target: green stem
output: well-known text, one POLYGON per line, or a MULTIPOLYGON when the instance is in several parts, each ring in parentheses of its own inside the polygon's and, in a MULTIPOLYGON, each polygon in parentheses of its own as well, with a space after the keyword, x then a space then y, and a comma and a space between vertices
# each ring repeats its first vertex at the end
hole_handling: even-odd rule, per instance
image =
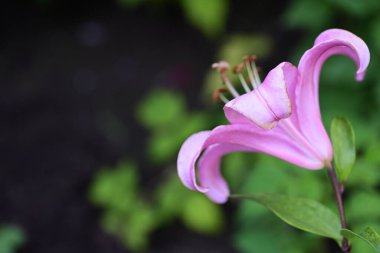
MULTIPOLYGON (((341 186, 339 182, 335 171, 332 165, 330 163, 327 167, 331 181, 335 194, 335 196, 338 208, 342 228, 347 228, 347 225, 345 216, 344 207, 342 196, 343 190, 342 192, 343 187, 341 186)), ((347 239, 347 238, 344 237, 342 243, 342 249, 343 253, 350 253, 351 249, 351 247, 347 239)))

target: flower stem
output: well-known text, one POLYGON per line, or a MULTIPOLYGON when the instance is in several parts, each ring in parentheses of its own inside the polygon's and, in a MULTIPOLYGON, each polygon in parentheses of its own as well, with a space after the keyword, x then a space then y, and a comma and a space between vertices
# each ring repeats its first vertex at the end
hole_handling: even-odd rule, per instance
MULTIPOLYGON (((335 170, 331 164, 330 163, 327 167, 331 181, 335 194, 335 196, 338 208, 342 228, 347 228, 347 225, 344 211, 344 207, 342 197, 343 192, 342 189, 345 189, 340 184, 337 177, 335 170)), ((342 245, 342 249, 343 253, 348 253, 351 251, 351 247, 347 239, 348 238, 343 238, 342 245)))

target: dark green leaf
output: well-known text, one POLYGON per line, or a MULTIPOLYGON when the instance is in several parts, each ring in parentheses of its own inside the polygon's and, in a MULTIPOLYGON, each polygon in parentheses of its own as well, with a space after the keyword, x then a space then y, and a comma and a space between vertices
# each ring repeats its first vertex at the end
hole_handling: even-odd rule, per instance
POLYGON ((380 252, 380 237, 371 227, 367 227, 364 231, 365 232, 357 233, 347 229, 342 229, 341 232, 342 235, 351 239, 356 237, 364 241, 370 245, 376 252, 380 252))
POLYGON ((355 137, 353 129, 351 124, 346 118, 337 117, 332 120, 331 129, 331 135, 332 141, 334 148, 334 161, 335 167, 340 178, 342 182, 346 182, 348 178, 351 173, 352 168, 355 162, 356 155, 355 146, 355 137))
POLYGON ((261 204, 269 209, 281 219, 290 225, 305 231, 334 239, 340 241, 342 237, 339 232, 341 228, 339 219, 335 213, 325 206, 313 200, 282 195, 274 193, 254 193, 256 194, 244 195, 238 195, 233 197, 253 200, 261 204))

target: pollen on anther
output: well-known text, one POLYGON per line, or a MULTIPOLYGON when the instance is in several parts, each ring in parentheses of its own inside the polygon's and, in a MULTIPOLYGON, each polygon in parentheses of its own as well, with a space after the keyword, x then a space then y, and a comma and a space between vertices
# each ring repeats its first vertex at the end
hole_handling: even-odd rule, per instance
POLYGON ((224 88, 219 88, 215 90, 213 94, 212 98, 215 103, 217 103, 221 101, 223 101, 225 103, 229 102, 228 101, 224 95, 225 91, 226 92, 228 91, 224 88))
POLYGON ((244 67, 245 66, 241 63, 239 64, 238 64, 234 67, 233 71, 235 74, 239 74, 243 71, 244 67))
POLYGON ((252 55, 249 57, 250 61, 255 62, 257 60, 257 56, 256 55, 252 55))
POLYGON ((223 73, 228 70, 230 66, 229 65, 228 63, 224 61, 219 61, 221 62, 214 63, 212 64, 212 68, 216 69, 218 72, 223 73))

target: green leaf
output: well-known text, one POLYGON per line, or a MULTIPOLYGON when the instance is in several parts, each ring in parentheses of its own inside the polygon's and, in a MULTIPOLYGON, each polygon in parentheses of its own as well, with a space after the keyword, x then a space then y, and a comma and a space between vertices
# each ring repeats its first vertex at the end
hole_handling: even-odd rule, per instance
POLYGON ((341 227, 339 219, 335 213, 325 206, 313 200, 302 198, 288 196, 274 193, 254 193, 256 194, 244 195, 237 195, 232 197, 248 199, 255 201, 271 210, 276 215, 281 219, 290 225, 305 231, 319 235, 335 239, 335 240, 340 241, 342 237, 340 234, 341 227))
POLYGON ((365 232, 357 233, 347 229, 342 229, 341 232, 342 235, 351 239, 356 237, 364 241, 372 247, 376 252, 380 252, 380 237, 371 227, 367 227, 364 231, 365 232))
POLYGON ((224 28, 226 21, 228 13, 228 0, 206 0, 208 1, 200 0, 182 0, 181 3, 186 16, 189 21, 194 26, 200 30, 206 35, 210 37, 214 37, 222 32, 224 28))
POLYGON ((355 145, 355 137, 353 129, 351 124, 346 118, 337 117, 332 120, 331 129, 331 136, 334 149, 334 161, 335 167, 340 178, 343 183, 346 182, 350 174, 356 158, 355 145))

